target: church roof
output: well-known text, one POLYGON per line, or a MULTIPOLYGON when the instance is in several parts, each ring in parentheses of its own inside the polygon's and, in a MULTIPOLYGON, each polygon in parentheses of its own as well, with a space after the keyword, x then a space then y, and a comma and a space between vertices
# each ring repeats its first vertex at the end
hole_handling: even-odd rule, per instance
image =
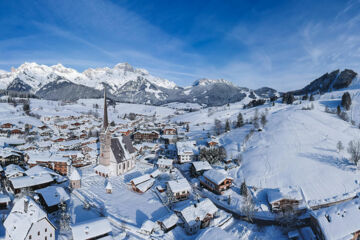
POLYGON ((130 154, 134 153, 135 152, 135 148, 133 146, 129 137, 127 136, 120 136, 122 137, 112 138, 111 141, 111 149, 114 155, 117 162, 118 163, 120 163, 130 158, 130 154))
POLYGON ((114 155, 117 162, 118 163, 122 163, 125 159, 126 161, 125 154, 124 150, 118 138, 112 138, 111 141, 111 149, 114 155))

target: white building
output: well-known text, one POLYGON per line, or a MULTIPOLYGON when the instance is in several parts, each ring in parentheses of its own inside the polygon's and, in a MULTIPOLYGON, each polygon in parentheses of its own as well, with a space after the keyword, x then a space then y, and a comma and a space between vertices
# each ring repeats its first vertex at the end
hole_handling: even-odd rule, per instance
POLYGON ((158 158, 157 163, 159 170, 164 171, 162 172, 168 171, 172 169, 173 169, 173 160, 169 159, 159 159, 158 158))
POLYGON ((184 200, 188 198, 190 194, 191 188, 190 184, 188 182, 185 178, 181 178, 183 179, 173 180, 168 182, 167 185, 167 195, 170 202, 174 202, 184 200))
POLYGON ((6 230, 6 240, 32 240, 38 239, 55 240, 55 227, 50 221, 47 217, 46 212, 41 209, 33 200, 28 197, 23 197, 18 199, 4 223, 4 226, 6 230))
POLYGON ((178 159, 179 163, 185 163, 190 162, 196 159, 199 154, 199 149, 196 145, 196 141, 185 141, 181 142, 178 142, 176 143, 178 159))
POLYGON ((108 119, 106 97, 106 93, 104 96, 104 111, 103 126, 101 130, 100 137, 100 150, 99 163, 94 169, 96 173, 103 177, 116 176, 123 174, 129 171, 135 167, 135 149, 132 144, 131 139, 127 136, 122 136, 115 138, 112 137, 112 133, 108 127, 108 119))
POLYGON ((81 177, 79 173, 76 168, 71 168, 71 170, 69 178, 70 182, 70 186, 72 189, 76 189, 81 187, 81 177))

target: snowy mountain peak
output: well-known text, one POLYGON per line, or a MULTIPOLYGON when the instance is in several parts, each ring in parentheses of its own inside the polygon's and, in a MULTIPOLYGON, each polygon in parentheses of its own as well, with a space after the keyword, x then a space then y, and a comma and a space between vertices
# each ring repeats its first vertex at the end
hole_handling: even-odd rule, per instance
POLYGON ((208 85, 215 84, 219 83, 226 84, 233 86, 233 82, 232 84, 231 82, 224 79, 212 79, 203 78, 199 79, 195 81, 194 80, 193 86, 204 86, 208 85))

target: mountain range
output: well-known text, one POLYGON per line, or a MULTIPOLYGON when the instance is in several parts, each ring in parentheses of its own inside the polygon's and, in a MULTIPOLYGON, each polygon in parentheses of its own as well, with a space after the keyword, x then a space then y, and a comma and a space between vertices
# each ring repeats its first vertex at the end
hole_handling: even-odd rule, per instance
MULTIPOLYGON (((267 87, 254 90, 244 87, 239 87, 228 81, 223 79, 198 79, 191 86, 185 87, 178 86, 173 82, 166 79, 154 76, 144 69, 136 68, 127 63, 120 63, 111 68, 106 67, 94 69, 90 68, 80 73, 74 69, 65 67, 60 64, 49 66, 26 62, 17 68, 12 68, 10 72, 0 70, 0 89, 5 90, 19 92, 27 92, 35 95, 41 98, 52 100, 76 100, 82 98, 98 98, 103 96, 103 89, 105 88, 109 97, 116 101, 132 103, 138 103, 158 105, 174 102, 183 102, 196 103, 208 106, 220 106, 229 103, 250 99, 268 98, 281 95, 274 89, 267 87)), ((345 70, 341 72, 337 70, 329 74, 328 73, 317 79, 301 90, 293 91, 295 95, 303 94, 313 92, 322 92, 349 86, 357 74, 351 70, 345 70)))

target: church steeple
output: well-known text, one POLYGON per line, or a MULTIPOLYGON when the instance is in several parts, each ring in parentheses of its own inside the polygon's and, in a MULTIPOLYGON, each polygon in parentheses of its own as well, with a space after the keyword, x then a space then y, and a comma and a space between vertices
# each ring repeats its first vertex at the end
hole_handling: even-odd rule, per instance
POLYGON ((103 129, 105 129, 106 130, 108 126, 108 118, 107 107, 106 94, 106 90, 104 87, 104 109, 103 124, 103 129))

